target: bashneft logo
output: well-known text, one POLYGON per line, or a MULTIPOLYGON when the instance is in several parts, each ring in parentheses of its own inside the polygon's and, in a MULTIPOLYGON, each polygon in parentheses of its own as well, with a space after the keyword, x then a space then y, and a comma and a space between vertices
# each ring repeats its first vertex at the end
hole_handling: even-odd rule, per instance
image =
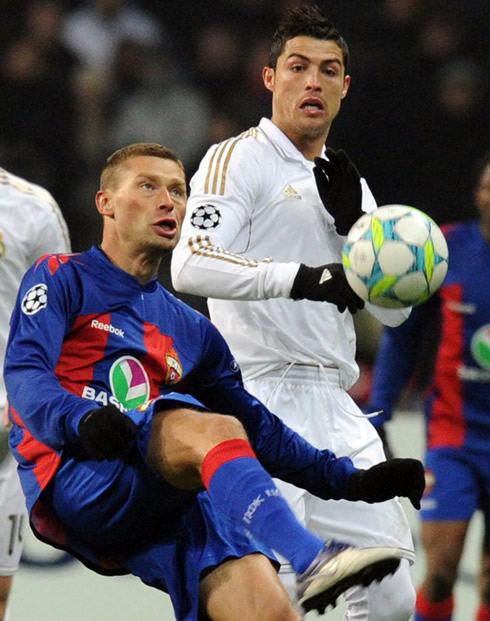
POLYGON ((112 333, 123 338, 124 338, 125 334, 123 330, 119 328, 115 328, 112 324, 106 324, 94 319, 91 323, 91 327, 108 332, 112 333))

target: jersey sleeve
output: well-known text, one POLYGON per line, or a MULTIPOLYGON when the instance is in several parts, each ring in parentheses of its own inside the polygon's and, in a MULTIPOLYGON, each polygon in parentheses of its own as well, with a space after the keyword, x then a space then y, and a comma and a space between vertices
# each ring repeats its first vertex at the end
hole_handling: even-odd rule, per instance
POLYGON ((57 253, 67 253, 71 252, 71 246, 67 226, 60 209, 57 204, 53 199, 47 208, 42 210, 38 209, 34 212, 34 216, 30 223, 33 229, 32 236, 31 264, 43 255, 57 253))
POLYGON ((356 469, 348 457, 337 458, 331 451, 317 449, 286 425, 262 403, 244 389, 239 368, 224 340, 214 326, 208 322, 203 322, 202 359, 197 371, 196 387, 192 394, 213 411, 235 416, 242 422, 258 458, 271 475, 305 489, 323 499, 334 499, 345 498, 347 483, 350 476, 356 469))
POLYGON ((206 297, 242 300, 254 300, 289 296, 299 265, 295 263, 274 262, 273 258, 248 256, 246 250, 247 244, 245 236, 249 234, 252 212, 265 189, 267 174, 260 156, 264 148, 254 137, 246 132, 239 137, 211 147, 191 181, 191 191, 180 241, 172 255, 171 270, 173 286, 176 290, 206 297), (230 248, 239 246, 238 237, 244 250, 232 252, 230 248))
POLYGON ((59 453, 70 442, 76 440, 78 423, 83 414, 98 405, 70 393, 61 386, 55 374, 56 365, 60 355, 64 337, 70 326, 73 306, 77 304, 69 279, 60 265, 67 257, 52 255, 39 261, 27 272, 21 284, 12 317, 6 354, 4 374, 11 414, 18 426, 27 428, 34 438, 59 453))

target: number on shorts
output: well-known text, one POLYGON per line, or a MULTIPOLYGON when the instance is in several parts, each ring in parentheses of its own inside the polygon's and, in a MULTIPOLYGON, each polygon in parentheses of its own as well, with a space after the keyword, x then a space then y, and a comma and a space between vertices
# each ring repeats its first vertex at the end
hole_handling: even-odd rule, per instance
POLYGON ((23 538, 24 515, 20 514, 12 514, 7 517, 11 523, 11 532, 10 536, 8 554, 12 555, 14 551, 17 542, 22 542, 23 538))

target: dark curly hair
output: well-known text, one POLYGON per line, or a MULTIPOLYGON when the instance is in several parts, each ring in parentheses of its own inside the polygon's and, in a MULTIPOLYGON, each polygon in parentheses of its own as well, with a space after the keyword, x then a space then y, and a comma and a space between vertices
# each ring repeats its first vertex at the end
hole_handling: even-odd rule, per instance
POLYGON ((278 58, 283 51, 286 43, 291 39, 300 36, 307 36, 318 39, 325 40, 331 40, 337 43, 342 51, 345 71, 347 73, 349 62, 349 49, 346 42, 336 27, 326 16, 317 5, 311 4, 293 8, 288 10, 273 36, 272 42, 269 55, 269 66, 275 70, 278 58))

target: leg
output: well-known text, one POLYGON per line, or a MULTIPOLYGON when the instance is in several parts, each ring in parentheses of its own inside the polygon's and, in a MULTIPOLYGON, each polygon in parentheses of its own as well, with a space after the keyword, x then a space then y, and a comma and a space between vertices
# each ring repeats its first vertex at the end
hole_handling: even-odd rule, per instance
MULTIPOLYGON (((17 465, 8 447, 0 446, 0 583, 0 621, 4 621, 7 617, 7 605, 13 577, 18 568, 23 546, 24 527, 26 522, 25 507, 25 501, 17 472, 17 465), (5 448, 8 452, 4 458, 2 454, 5 448)), ((0 444, 5 439, 1 438, 0 444)))
POLYGON ((322 540, 301 525, 256 457, 238 420, 232 417, 184 408, 156 411, 153 416, 147 456, 149 463, 171 484, 182 489, 194 489, 204 485, 211 501, 221 513, 250 533, 259 541, 276 551, 291 562, 299 578, 300 603, 308 609, 314 608, 321 611, 328 605, 335 604, 338 596, 353 585, 360 584, 367 585, 393 572, 399 565, 399 553, 395 548, 375 547, 361 551, 346 545, 339 545, 333 542, 324 548, 322 540))
POLYGON ((422 541, 426 554, 427 569, 425 578, 420 587, 417 599, 417 614, 416 619, 423 621, 427 619, 450 619, 452 612, 452 597, 469 521, 428 521, 422 523, 422 541))
POLYGON ((483 542, 482 558, 481 569, 478 582, 480 597, 480 607, 477 619, 479 621, 488 621, 490 618, 490 524, 488 518, 486 521, 483 542))
POLYGON ((456 522, 426 522, 422 524, 422 540, 427 558, 427 572, 421 588, 430 601, 439 602, 444 600, 451 596, 456 581, 458 566, 462 553, 469 522, 464 521, 456 522))
MULTIPOLYGON (((332 369, 325 370, 302 368, 293 368, 283 379, 280 373, 272 372, 247 383, 247 388, 274 411, 279 412, 286 423, 314 445, 332 450, 338 455, 355 455, 354 462, 358 467, 365 468, 384 460, 381 442, 376 431, 347 393, 339 385, 338 373, 332 369)), ((323 538, 347 541, 358 547, 383 546, 403 549, 410 561, 413 557, 413 544, 409 526, 401 504, 396 500, 375 505, 359 502, 335 501, 323 501, 304 491, 282 482, 276 483, 300 521, 323 538)), ((350 589, 348 603, 350 616, 346 618, 380 621, 386 614, 391 621, 406 621, 413 612, 415 601, 415 590, 412 584, 407 561, 393 576, 387 577, 373 587, 350 589), (386 597, 390 602, 390 607, 386 606, 386 597)), ((293 582, 286 568, 280 576, 289 592, 293 582)))
POLYGON ((452 447, 428 447, 426 453, 426 478, 428 483, 422 502, 422 509, 420 515, 422 522, 422 541, 426 556, 426 575, 417 593, 416 614, 415 621, 451 621, 454 607, 453 593, 460 561, 470 520, 480 505, 481 499, 481 480, 478 475, 488 476, 488 456, 452 447))
POLYGON ((241 621, 255 621, 259 619, 266 621, 298 621, 302 618, 295 610, 272 565, 266 557, 255 553, 238 559, 232 559, 227 561, 215 568, 202 579, 199 588, 201 607, 213 621, 235 621, 237 617, 237 610, 241 621))
POLYGON ((0 621, 3 621, 5 617, 7 606, 7 602, 12 582, 12 576, 0 576, 0 621))

